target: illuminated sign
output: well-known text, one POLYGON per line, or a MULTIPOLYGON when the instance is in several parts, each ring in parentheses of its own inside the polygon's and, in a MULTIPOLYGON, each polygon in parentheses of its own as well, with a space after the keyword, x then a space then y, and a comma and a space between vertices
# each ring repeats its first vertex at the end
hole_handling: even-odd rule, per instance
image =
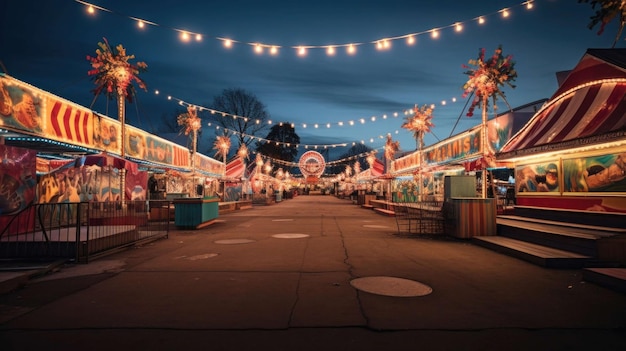
POLYGON ((323 157, 320 153, 313 151, 307 151, 300 157, 299 162, 299 168, 302 174, 306 177, 320 177, 324 172, 326 166, 325 161, 323 157))

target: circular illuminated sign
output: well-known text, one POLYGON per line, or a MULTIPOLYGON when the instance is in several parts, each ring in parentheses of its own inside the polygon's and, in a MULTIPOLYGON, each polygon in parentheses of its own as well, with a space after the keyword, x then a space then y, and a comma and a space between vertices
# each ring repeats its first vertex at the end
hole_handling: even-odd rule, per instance
POLYGON ((302 174, 307 177, 320 177, 324 172, 326 166, 325 161, 323 157, 320 153, 313 151, 307 151, 300 157, 299 162, 299 168, 302 174))

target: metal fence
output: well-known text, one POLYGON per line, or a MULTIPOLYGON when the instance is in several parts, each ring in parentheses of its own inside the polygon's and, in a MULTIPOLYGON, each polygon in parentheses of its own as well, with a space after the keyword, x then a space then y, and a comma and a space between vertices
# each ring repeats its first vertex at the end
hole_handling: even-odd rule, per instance
POLYGON ((444 234, 444 219, 442 209, 442 203, 434 201, 425 201, 423 202, 416 202, 394 203, 394 208, 395 216, 398 228, 398 233, 413 234, 444 234))
POLYGON ((106 202, 59 203, 49 204, 33 204, 10 218, 6 226, 0 229, 0 259, 65 259, 85 263, 90 260, 123 248, 144 242, 169 237, 170 201, 162 201, 128 201, 124 203, 106 202), (167 213, 164 215, 151 215, 151 213, 167 213))

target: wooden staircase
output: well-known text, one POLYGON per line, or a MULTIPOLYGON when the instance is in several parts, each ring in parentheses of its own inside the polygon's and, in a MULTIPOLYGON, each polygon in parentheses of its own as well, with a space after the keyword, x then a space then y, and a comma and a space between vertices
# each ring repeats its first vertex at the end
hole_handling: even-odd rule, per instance
POLYGON ((602 261, 598 254, 599 241, 607 238, 626 233, 626 228, 605 227, 601 226, 549 220, 524 216, 508 215, 501 215, 496 218, 498 236, 480 236, 473 238, 476 244, 514 256, 545 267, 554 268, 574 268, 595 267, 611 263, 602 261))
POLYGON ((626 252, 626 216, 619 215, 607 217, 597 214, 586 217, 581 213, 572 213, 566 214, 561 211, 553 216, 547 209, 533 211, 522 209, 518 215, 501 215, 496 218, 497 228, 497 236, 478 236, 473 238, 473 242, 481 246, 548 268, 583 269, 582 276, 584 280, 621 292, 626 293, 626 265, 623 253, 626 252), (554 218, 558 220, 549 220, 545 218, 554 218), (613 255, 614 251, 622 254, 613 255))

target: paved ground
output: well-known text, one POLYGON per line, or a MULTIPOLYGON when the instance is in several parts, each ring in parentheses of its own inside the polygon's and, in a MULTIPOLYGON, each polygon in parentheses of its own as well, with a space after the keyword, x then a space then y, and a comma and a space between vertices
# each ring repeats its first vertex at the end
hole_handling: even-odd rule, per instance
POLYGON ((597 350, 622 350, 626 344, 626 295, 581 280, 581 270, 550 270, 455 239, 398 236, 394 218, 380 215, 331 196, 301 196, 280 203, 222 215, 219 222, 198 231, 172 231, 169 238, 103 258, 86 265, 70 266, 31 281, 23 288, 0 296, 0 349, 5 350, 313 350, 575 350, 586 348, 597 350), (353 279, 379 276, 408 279, 432 288, 432 293, 416 297, 394 297, 357 290, 350 284, 353 279))

